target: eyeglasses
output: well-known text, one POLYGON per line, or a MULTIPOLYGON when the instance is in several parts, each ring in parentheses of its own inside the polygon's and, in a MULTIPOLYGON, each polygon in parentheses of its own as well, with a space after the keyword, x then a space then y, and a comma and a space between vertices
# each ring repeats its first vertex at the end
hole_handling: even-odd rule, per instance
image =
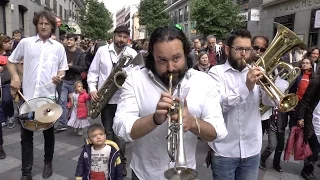
POLYGON ((252 47, 231 47, 238 53, 240 53, 245 51, 245 53, 251 53, 253 49, 252 47))
POLYGON ((260 50, 260 52, 265 52, 266 50, 266 48, 264 48, 257 46, 252 46, 252 48, 256 51, 260 50))

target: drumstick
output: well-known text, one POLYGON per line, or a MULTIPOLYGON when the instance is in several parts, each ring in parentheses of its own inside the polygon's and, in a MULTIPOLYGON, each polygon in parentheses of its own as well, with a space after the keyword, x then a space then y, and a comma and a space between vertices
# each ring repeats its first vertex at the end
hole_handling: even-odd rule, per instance
POLYGON ((19 91, 21 90, 18 90, 19 95, 20 95, 25 102, 30 106, 30 105, 23 94, 19 91))
MULTIPOLYGON (((54 83, 52 81, 48 83, 43 86, 44 87, 46 87, 52 83, 54 83)), ((60 78, 60 80, 66 75, 62 75, 58 78, 60 78)))

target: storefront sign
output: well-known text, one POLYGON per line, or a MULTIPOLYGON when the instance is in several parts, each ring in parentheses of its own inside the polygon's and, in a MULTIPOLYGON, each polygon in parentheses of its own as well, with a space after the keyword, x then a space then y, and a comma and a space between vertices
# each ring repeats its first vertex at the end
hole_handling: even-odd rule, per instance
POLYGON ((248 21, 248 12, 243 12, 245 13, 240 13, 239 15, 244 17, 243 20, 244 21, 248 21))
POLYGON ((285 12, 289 11, 300 10, 306 8, 311 8, 317 5, 319 5, 320 7, 320 0, 290 0, 290 1, 283 3, 280 8, 280 12, 285 12))
POLYGON ((317 10, 315 14, 315 17, 314 28, 320 28, 320 10, 317 10))
POLYGON ((255 9, 251 9, 250 17, 250 21, 259 21, 260 19, 260 10, 255 9))

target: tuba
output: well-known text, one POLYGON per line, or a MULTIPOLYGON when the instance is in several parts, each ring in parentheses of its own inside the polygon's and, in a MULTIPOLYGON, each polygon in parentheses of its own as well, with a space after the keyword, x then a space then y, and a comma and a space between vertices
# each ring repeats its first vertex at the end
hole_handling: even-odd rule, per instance
MULTIPOLYGON (((301 71, 300 69, 289 64, 281 61, 282 56, 283 56, 295 47, 305 48, 303 41, 293 32, 289 29, 282 25, 278 23, 274 23, 277 29, 277 33, 275 37, 266 51, 257 61, 254 65, 261 67, 264 71, 264 78, 260 81, 260 85, 271 98, 275 100, 278 106, 278 110, 281 112, 287 112, 292 110, 296 106, 298 102, 298 98, 296 94, 285 94, 295 81, 296 78, 300 75, 301 71), (281 92, 274 84, 275 80, 279 77, 285 80, 289 83, 289 87, 285 93, 281 92), (275 70, 279 70, 278 71, 277 75, 274 75, 275 70)), ((264 106, 261 102, 260 106, 260 110, 261 114, 265 113, 270 107, 265 105, 264 106)))
POLYGON ((88 110, 88 116, 93 119, 97 118, 102 111, 103 109, 110 100, 117 90, 121 88, 127 77, 127 73, 122 69, 130 65, 134 66, 135 65, 142 65, 143 61, 143 60, 136 57, 134 58, 130 55, 124 55, 125 49, 125 47, 121 54, 119 60, 107 79, 102 86, 98 91, 97 94, 100 99, 99 101, 90 101, 89 107, 88 110))
MULTIPOLYGON (((181 90, 181 84, 177 85, 178 97, 181 101, 178 103, 175 102, 173 107, 169 109, 168 114, 168 134, 166 138, 168 141, 168 154, 171 162, 175 162, 175 166, 165 171, 164 175, 166 179, 173 180, 193 180, 198 176, 196 170, 187 167, 186 156, 184 150, 184 138, 183 119, 182 114, 183 116, 183 107, 184 107, 181 90), (178 122, 171 121, 171 115, 177 113, 178 113, 178 122)), ((171 72, 169 75, 169 93, 172 94, 173 84, 172 86, 173 75, 171 72)))

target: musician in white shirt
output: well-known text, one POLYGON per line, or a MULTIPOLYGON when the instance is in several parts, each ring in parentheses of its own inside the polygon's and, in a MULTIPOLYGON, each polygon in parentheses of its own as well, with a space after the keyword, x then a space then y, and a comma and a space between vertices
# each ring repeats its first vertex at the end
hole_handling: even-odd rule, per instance
MULTIPOLYGON (((65 50, 62 44, 52 39, 50 35, 55 33, 57 27, 55 18, 53 14, 47 11, 42 11, 35 14, 33 19, 33 23, 35 26, 37 31, 37 35, 31 37, 23 38, 17 46, 9 58, 9 61, 7 66, 11 76, 11 84, 13 97, 15 97, 18 90, 20 90, 21 85, 21 81, 17 73, 16 64, 21 62, 23 57, 24 66, 23 64, 23 83, 22 87, 24 95, 27 100, 40 97, 48 97, 55 100, 56 90, 56 84, 59 84, 61 80, 61 76, 65 75, 66 70, 68 70, 68 64, 65 50)), ((23 128, 21 128, 22 171, 22 176, 21 180, 28 180, 32 179, 33 151, 33 132, 23 128)), ((55 140, 54 127, 52 127, 44 131, 43 132, 45 141, 44 145, 45 157, 45 163, 42 176, 45 179, 49 178, 52 174, 52 161, 53 157, 55 140)))
MULTIPOLYGON (((195 155, 197 140, 198 136, 205 141, 218 141, 225 137, 227 133, 223 120, 219 100, 219 95, 210 76, 204 73, 192 69, 192 58, 188 57, 190 52, 188 40, 181 30, 175 27, 160 27, 155 30, 151 36, 145 68, 132 72, 126 80, 122 89, 119 103, 114 121, 113 129, 118 136, 129 142, 133 141, 131 165, 133 172, 133 179, 148 180, 165 180, 164 173, 169 167, 169 157, 167 151, 167 144, 166 136, 168 132, 168 126, 167 117, 168 109, 172 107, 173 103, 173 99, 177 94, 176 85, 181 83, 182 94, 186 94, 186 102, 183 111, 183 118, 185 151, 188 168, 196 169, 196 162, 195 155), (168 73, 173 73, 173 95, 168 93, 169 82, 168 77, 168 73)), ((171 119, 178 120, 175 114, 171 119)))
MULTIPOLYGON (((88 71, 87 79, 88 85, 92 100, 96 101, 100 98, 97 95, 97 90, 100 89, 118 62, 121 55, 124 54, 130 55, 134 58, 137 54, 137 52, 131 48, 127 46, 128 41, 130 34, 130 32, 126 26, 120 26, 115 29, 114 34, 114 42, 110 44, 102 46, 98 49, 88 71)), ((119 99, 120 91, 117 91, 113 96, 108 103, 104 108, 101 113, 101 120, 106 132, 108 141, 109 140, 115 141, 118 145, 120 149, 120 153, 122 164, 125 166, 126 161, 125 156, 125 142, 117 138, 112 129, 113 121, 119 99)), ((125 177, 127 175, 125 167, 123 171, 125 177)))
MULTIPOLYGON (((243 61, 244 59, 248 64, 252 50, 251 43, 251 35, 249 31, 245 30, 234 30, 231 34, 227 42, 226 52, 229 57, 225 64, 216 66, 210 69, 209 73, 212 77, 221 96, 220 104, 221 103, 224 119, 227 126, 228 134, 225 138, 218 142, 212 142, 208 144, 213 150, 211 154, 211 166, 213 173, 213 179, 218 180, 232 180, 236 179, 257 180, 260 158, 260 152, 262 143, 261 118, 259 107, 261 96, 263 105, 275 106, 275 104, 260 87, 256 83, 263 77, 262 72, 259 67, 252 67, 249 69, 243 61)), ((288 88, 288 83, 284 83, 282 90, 288 88)))

